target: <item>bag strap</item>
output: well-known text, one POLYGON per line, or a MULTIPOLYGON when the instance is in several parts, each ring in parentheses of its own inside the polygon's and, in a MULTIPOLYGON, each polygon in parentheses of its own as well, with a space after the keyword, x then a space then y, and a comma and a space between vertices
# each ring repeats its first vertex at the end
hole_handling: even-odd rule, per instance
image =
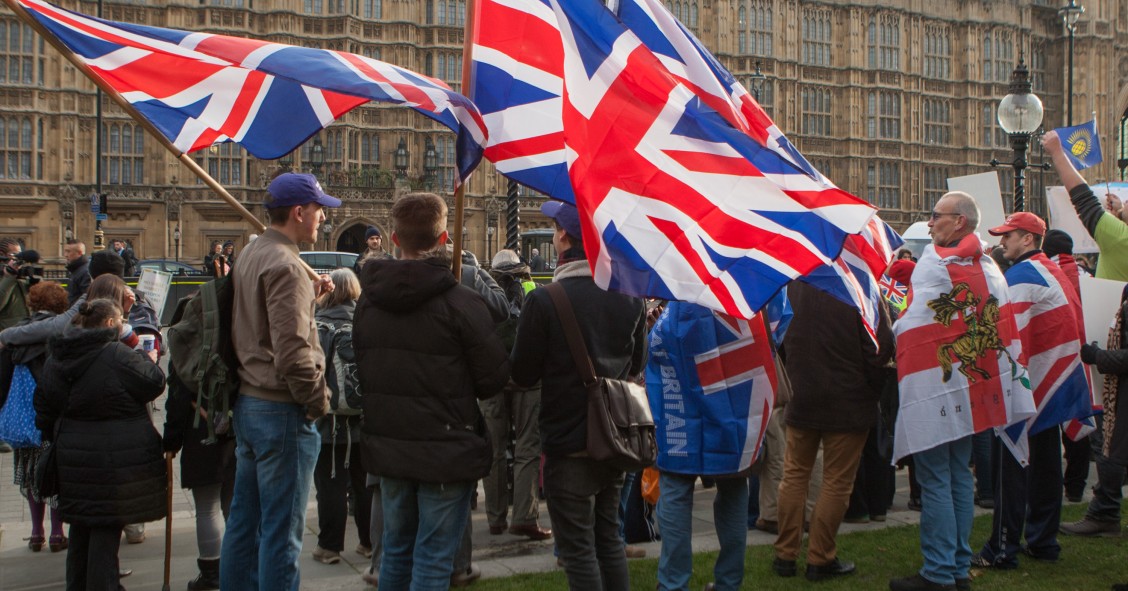
POLYGON ((545 288, 551 296, 563 329, 578 372, 585 387, 590 387, 596 383, 596 378, 593 365, 585 345, 572 307, 565 291, 559 283, 553 282, 545 288))

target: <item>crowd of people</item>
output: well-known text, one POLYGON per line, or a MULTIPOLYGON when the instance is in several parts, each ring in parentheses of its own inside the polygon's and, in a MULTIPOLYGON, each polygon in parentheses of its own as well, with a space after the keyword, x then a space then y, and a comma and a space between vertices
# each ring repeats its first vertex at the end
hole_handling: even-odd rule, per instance
MULTIPOLYGON (((130 263, 117 246, 87 256, 81 241, 65 246, 69 285, 22 279, 19 242, 0 238, 5 272, 0 287, 0 404, 32 403, 23 425, 37 437, 17 443, 14 480, 30 506, 32 551, 67 551, 67 590, 120 588, 119 541, 141 542, 145 523, 166 516, 167 462, 179 455, 181 480, 195 500, 198 573, 187 589, 297 589, 308 496, 315 489, 319 531, 312 558, 327 565, 341 563, 350 512, 357 528, 356 554, 372 560, 362 580, 381 589, 443 589, 470 584, 482 574, 472 560, 470 515, 481 480, 489 533, 551 542, 572 590, 631 589, 627 557, 645 554, 627 545, 623 517, 630 496, 658 489, 648 525, 661 533, 658 589, 687 590, 692 573, 692 504, 698 479, 715 488, 714 521, 720 548, 707 590, 743 589, 748 528, 775 533, 773 573, 816 581, 851 575, 857 566, 837 551, 836 536, 841 522, 883 521, 892 504, 895 463, 911 467, 910 507, 921 511, 921 570, 888 583, 893 591, 969 590, 971 568, 1014 569, 1020 560, 1058 561, 1058 535, 1117 535, 1128 450, 1128 421, 1117 421, 1117 401, 1128 364, 1123 301, 1106 347, 1087 344, 1072 242, 1032 213, 1018 212, 987 232, 1000 242, 992 253, 979 236, 979 210, 972 196, 952 191, 936 202, 929 224, 932 242, 919 257, 898 256, 887 273, 909 290, 904 302, 883 307, 871 327, 849 306, 804 282, 793 282, 752 319, 731 318, 690 303, 647 301, 596 286, 575 206, 550 200, 541 209, 554 223, 555 287, 538 287, 529 272, 546 265, 535 249, 528 262, 509 249, 496 253, 487 272, 466 252, 460 279, 451 273, 447 204, 434 194, 414 193, 396 200, 391 212, 391 256, 374 226, 355 267, 314 278, 297 255, 340 201, 324 193, 314 176, 287 172, 272 180, 265 205, 270 227, 235 258, 233 243, 215 244, 204 267, 234 285, 231 336, 240 384, 230 432, 209 437, 207 412, 173 370, 166 376, 157 361, 165 351, 156 312, 123 282, 130 263), (657 466, 631 475, 589 454, 589 390, 568 340, 579 334, 595 376, 644 383, 656 426, 657 466), (1089 381, 1065 379, 1038 360, 1049 338, 1062 365, 1094 365, 1105 377, 1103 400, 1093 400, 1089 381), (1060 524, 1062 498, 1080 499, 1092 450, 1098 477, 1087 516, 1077 523, 1060 524), (992 532, 977 552, 971 545, 972 507, 993 508, 992 532), (151 404, 168 387, 163 437, 151 422, 151 404), (35 468, 50 454, 57 479, 49 491, 35 468)), ((1097 200, 1050 132, 1043 140, 1084 224, 1101 248, 1095 276, 1128 281, 1128 233, 1119 199, 1097 200)))

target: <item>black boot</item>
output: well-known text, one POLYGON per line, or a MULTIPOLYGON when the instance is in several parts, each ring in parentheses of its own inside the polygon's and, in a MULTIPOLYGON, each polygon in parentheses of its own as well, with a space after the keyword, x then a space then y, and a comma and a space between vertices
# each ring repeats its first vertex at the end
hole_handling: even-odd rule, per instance
POLYGON ((219 559, 204 560, 205 559, 198 559, 199 576, 187 583, 187 591, 214 591, 220 588, 219 574, 220 570, 220 563, 219 559))

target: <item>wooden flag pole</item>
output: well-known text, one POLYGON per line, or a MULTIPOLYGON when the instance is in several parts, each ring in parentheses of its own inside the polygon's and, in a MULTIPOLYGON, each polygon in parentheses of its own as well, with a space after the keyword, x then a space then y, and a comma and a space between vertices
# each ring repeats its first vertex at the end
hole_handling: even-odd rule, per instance
MULTIPOLYGON (((464 241, 463 229, 465 221, 465 187, 469 180, 467 176, 455 189, 455 204, 453 236, 452 271, 457 279, 461 282, 462 264, 461 257, 464 241)), ((465 96, 472 96, 471 79, 473 44, 473 34, 476 15, 476 0, 467 0, 462 61, 462 82, 461 89, 465 96)))
MULTIPOLYGON (((171 152, 192 172, 242 216, 260 234, 265 231, 265 225, 240 203, 221 185, 204 170, 190 157, 179 149, 145 117, 141 114, 111 86, 103 80, 82 60, 36 19, 28 13, 17 0, 3 0, 14 13, 19 18, 35 30, 68 60, 73 65, 92 81, 163 146, 171 152)), ((303 261, 303 265, 312 279, 317 280, 320 276, 303 261)))

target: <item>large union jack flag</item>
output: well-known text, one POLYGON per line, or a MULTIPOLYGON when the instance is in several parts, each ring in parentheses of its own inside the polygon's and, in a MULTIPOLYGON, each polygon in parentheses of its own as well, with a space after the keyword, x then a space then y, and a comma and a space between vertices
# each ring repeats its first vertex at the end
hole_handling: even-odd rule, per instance
POLYGON ((575 200, 585 226, 584 239, 596 282, 606 289, 696 303, 747 319, 784 283, 836 258, 847 234, 860 231, 875 213, 872 207, 837 188, 794 151, 754 101, 657 2, 623 2, 618 17, 595 0, 562 3, 537 0, 486 0, 476 15, 474 96, 482 105, 494 142, 486 152, 506 174, 562 200, 575 200), (570 183, 562 182, 559 155, 564 157, 570 183), (543 120, 558 112, 561 126, 543 120), (552 191, 569 183, 572 194, 552 191), (519 54, 522 49, 538 54, 535 59, 519 54), (549 34, 555 31, 560 42, 559 51, 549 34), (533 122, 528 113, 538 113, 541 119, 533 122))
POLYGON ((134 107, 184 154, 226 141, 236 141, 257 158, 272 159, 287 154, 344 113, 368 101, 401 103, 457 132, 457 162, 460 178, 464 180, 479 163, 486 132, 479 112, 469 99, 451 90, 443 82, 390 64, 346 52, 307 48, 255 40, 109 21, 69 11, 39 0, 18 0, 19 4, 134 107))

